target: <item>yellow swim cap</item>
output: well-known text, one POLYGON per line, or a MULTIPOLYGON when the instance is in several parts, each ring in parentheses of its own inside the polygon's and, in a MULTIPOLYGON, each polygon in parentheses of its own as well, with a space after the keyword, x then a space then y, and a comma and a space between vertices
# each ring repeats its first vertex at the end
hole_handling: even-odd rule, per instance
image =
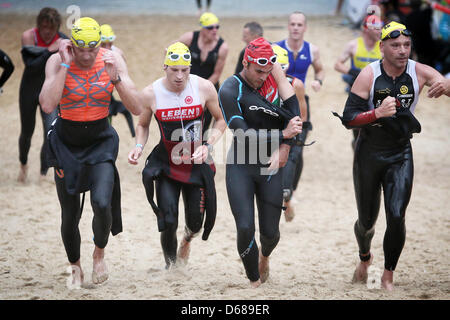
POLYGON ((200 24, 201 27, 205 27, 216 24, 219 24, 219 20, 215 14, 208 12, 206 12, 202 14, 199 20, 200 24))
POLYGON ((180 65, 189 66, 191 65, 191 55, 188 47, 184 44, 180 42, 176 42, 168 47, 164 63, 165 65, 172 66, 180 65))
POLYGON ((382 29, 381 38, 381 40, 384 40, 392 31, 399 30, 401 31, 406 29, 406 26, 397 22, 393 21, 384 26, 382 29))
POLYGON ((275 44, 271 46, 274 52, 277 57, 277 62, 282 66, 287 64, 288 66, 289 62, 288 51, 278 45, 275 44))
POLYGON ((101 36, 100 27, 98 23, 93 19, 89 17, 82 17, 76 21, 73 25, 71 33, 71 39, 74 44, 78 47, 83 48, 94 48, 99 46, 101 42, 101 36))
POLYGON ((101 41, 104 43, 113 42, 116 38, 116 37, 111 26, 108 24, 104 24, 100 26, 101 36, 101 41))

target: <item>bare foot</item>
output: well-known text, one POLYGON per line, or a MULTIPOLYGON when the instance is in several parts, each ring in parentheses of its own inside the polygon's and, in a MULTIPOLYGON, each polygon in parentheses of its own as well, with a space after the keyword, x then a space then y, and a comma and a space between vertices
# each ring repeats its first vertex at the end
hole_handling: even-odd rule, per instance
POLYGON ((284 214, 286 222, 290 222, 294 219, 295 215, 295 213, 293 209, 290 205, 289 202, 285 202, 285 204, 284 204, 287 209, 285 210, 284 214))
POLYGON ((393 271, 389 271, 385 269, 381 278, 381 283, 382 287, 386 289, 387 291, 391 291, 394 289, 393 280, 393 271))
POLYGON ((67 278, 66 284, 69 289, 80 289, 83 284, 84 280, 84 274, 81 268, 80 260, 79 259, 76 263, 72 264, 68 267, 67 271, 71 273, 71 276, 67 278))
POLYGON ((95 284, 100 284, 104 282, 108 279, 109 273, 108 275, 108 270, 106 264, 104 260, 104 250, 106 249, 101 249, 96 246, 94 250, 93 257, 93 263, 92 282, 95 284))
POLYGON ((26 182, 28 167, 27 165, 20 164, 20 168, 19 173, 17 180, 19 182, 24 183, 26 182))
POLYGON ((250 286, 253 288, 257 288, 262 284, 261 280, 256 280, 258 281, 250 281, 250 286))
POLYGON ((190 253, 190 242, 183 238, 183 239, 180 244, 177 255, 177 262, 178 262, 183 265, 186 265, 188 262, 189 257, 190 253))
POLYGON ((359 282, 363 283, 367 283, 368 273, 368 269, 369 267, 372 263, 373 259, 373 255, 370 253, 370 259, 367 261, 360 261, 357 266, 352 279, 352 283, 356 283, 359 282))
POLYGON ((269 263, 269 257, 266 257, 262 255, 261 250, 259 253, 259 270, 261 283, 262 283, 266 282, 269 276, 269 270, 270 272, 269 263))

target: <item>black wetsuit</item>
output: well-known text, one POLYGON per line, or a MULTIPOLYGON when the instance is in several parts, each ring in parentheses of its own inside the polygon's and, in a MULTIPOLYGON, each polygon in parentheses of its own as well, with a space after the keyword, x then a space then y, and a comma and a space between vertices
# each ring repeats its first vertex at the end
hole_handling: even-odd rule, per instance
MULTIPOLYGON (((19 140, 19 159, 22 165, 27 164, 29 149, 30 149, 32 136, 35 128, 36 114, 36 110, 39 103, 39 95, 43 84, 45 80, 45 66, 48 59, 55 52, 51 52, 44 47, 36 46, 24 46, 21 51, 22 56, 25 66, 20 86, 19 97, 19 102, 21 125, 21 130, 19 140)), ((47 147, 46 136, 52 122, 57 117, 57 110, 48 115, 40 109, 43 126, 43 131, 44 137, 40 155, 40 174, 45 175, 49 169, 45 159, 45 155, 47 147)), ((59 37, 64 39, 68 38, 63 33, 58 32, 59 37)))
POLYGON ((374 122, 362 126, 356 142, 353 169, 353 176, 358 212, 358 219, 355 224, 354 228, 362 261, 367 260, 367 256, 363 256, 370 251, 371 243, 380 206, 381 189, 383 189, 387 224, 383 245, 385 260, 385 268, 391 271, 395 269, 405 242, 405 217, 406 209, 410 199, 413 182, 413 158, 410 140, 413 133, 420 132, 421 128, 419 123, 413 114, 419 96, 419 87, 415 69, 415 61, 409 60, 405 72, 394 80, 386 74, 379 60, 370 64, 373 70, 374 76, 369 100, 365 100, 351 93, 347 101, 342 119, 344 125, 348 128, 353 128, 351 123, 358 114, 377 108, 388 95, 397 98, 397 113, 392 117, 378 119, 374 122))
MULTIPOLYGON (((191 44, 189 48, 192 57, 191 64, 192 64, 190 73, 197 75, 207 80, 214 72, 215 67, 219 54, 219 50, 221 45, 223 44, 224 40, 220 37, 215 47, 209 52, 207 57, 205 61, 201 61, 201 51, 198 45, 198 41, 200 32, 198 31, 193 31, 193 38, 191 44)), ((203 133, 209 129, 210 124, 212 120, 212 116, 208 110, 205 110, 204 120, 203 127, 203 133)), ((220 86, 219 81, 214 85, 217 91, 220 86)))
POLYGON ((0 88, 2 88, 5 83, 9 78, 13 72, 14 70, 14 66, 11 60, 5 52, 0 49, 0 67, 3 68, 3 72, 1 73, 0 80, 0 88))
MULTIPOLYGON (((227 156, 226 175, 226 185, 230 206, 237 226, 237 244, 238 252, 243 262, 247 276, 252 281, 257 281, 260 277, 258 269, 258 248, 255 239, 254 196, 257 202, 260 231, 261 251, 264 256, 269 256, 278 243, 280 237, 279 226, 282 204, 282 168, 271 174, 267 171, 269 156, 284 142, 282 132, 287 122, 273 106, 257 91, 251 88, 240 75, 234 75, 226 80, 219 90, 219 100, 225 120, 228 126, 233 132, 233 141, 227 156)), ((294 95, 298 114, 298 101, 294 95)))

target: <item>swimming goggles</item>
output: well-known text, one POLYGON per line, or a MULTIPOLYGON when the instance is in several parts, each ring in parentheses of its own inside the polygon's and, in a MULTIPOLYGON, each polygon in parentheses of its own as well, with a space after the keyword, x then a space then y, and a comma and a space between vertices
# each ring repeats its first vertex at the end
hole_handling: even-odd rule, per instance
POLYGON ((409 30, 405 29, 403 30, 395 30, 386 35, 382 40, 383 41, 389 39, 395 39, 399 37, 402 34, 408 37, 411 37, 412 35, 412 34, 409 30))
POLYGON ((73 41, 76 43, 77 47, 84 48, 94 48, 98 46, 99 41, 90 41, 87 45, 84 40, 78 39, 80 40, 76 40, 76 39, 72 37, 73 41))
POLYGON ((277 57, 278 56, 274 55, 268 59, 266 58, 252 58, 251 56, 247 55, 247 57, 250 62, 254 62, 261 66, 266 66, 269 62, 272 64, 276 63, 277 57))
POLYGON ((104 42, 113 42, 116 38, 116 36, 115 35, 107 36, 103 36, 102 34, 101 39, 101 41, 104 42))
POLYGON ((179 58, 183 58, 183 60, 187 61, 191 61, 191 54, 189 53, 185 53, 181 55, 181 54, 176 53, 172 53, 168 55, 168 58, 172 61, 176 62, 177 61, 181 59, 179 58))
POLYGON ((218 25, 210 25, 212 26, 203 27, 208 30, 218 29, 221 27, 218 25))

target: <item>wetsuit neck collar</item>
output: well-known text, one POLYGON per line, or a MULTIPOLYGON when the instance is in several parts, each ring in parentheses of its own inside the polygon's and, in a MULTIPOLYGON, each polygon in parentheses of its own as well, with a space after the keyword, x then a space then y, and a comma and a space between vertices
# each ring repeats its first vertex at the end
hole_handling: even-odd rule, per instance
POLYGON ((380 63, 380 69, 383 76, 391 80, 392 81, 401 77, 406 71, 408 67, 409 62, 408 60, 407 64, 404 69, 399 75, 394 77, 389 75, 385 70, 383 66, 383 63, 384 59, 381 59, 379 63, 380 63))

